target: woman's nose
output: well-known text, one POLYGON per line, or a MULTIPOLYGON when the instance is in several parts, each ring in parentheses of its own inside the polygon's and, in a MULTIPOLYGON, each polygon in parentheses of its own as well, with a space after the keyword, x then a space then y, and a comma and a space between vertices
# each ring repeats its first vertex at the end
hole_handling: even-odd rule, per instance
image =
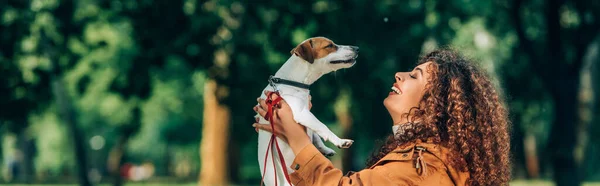
POLYGON ((402 73, 398 72, 395 74, 395 80, 398 81, 403 81, 404 79, 402 75, 402 73))

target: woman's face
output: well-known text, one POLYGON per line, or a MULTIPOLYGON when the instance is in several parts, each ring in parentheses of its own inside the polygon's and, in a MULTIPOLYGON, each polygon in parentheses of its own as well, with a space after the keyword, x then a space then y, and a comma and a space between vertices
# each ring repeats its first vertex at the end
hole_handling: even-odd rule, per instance
POLYGON ((404 123, 408 122, 407 118, 401 116, 404 114, 409 112, 411 108, 418 106, 424 94, 426 85, 430 76, 429 70, 431 62, 427 62, 415 67, 411 72, 399 72, 395 73, 395 81, 388 96, 384 101, 384 105, 389 112, 392 118, 394 124, 404 123))

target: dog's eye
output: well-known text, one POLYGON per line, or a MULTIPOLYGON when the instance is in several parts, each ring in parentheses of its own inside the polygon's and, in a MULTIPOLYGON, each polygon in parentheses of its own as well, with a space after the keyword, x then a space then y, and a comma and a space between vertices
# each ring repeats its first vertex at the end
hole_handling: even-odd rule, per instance
POLYGON ((325 47, 327 48, 331 48, 335 45, 332 44, 330 44, 325 47))

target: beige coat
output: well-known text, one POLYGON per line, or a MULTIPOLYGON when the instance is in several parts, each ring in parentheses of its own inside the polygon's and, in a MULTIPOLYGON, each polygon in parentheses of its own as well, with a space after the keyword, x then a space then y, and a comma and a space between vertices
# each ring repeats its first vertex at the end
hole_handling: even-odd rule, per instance
POLYGON ((312 185, 326 186, 331 185, 361 185, 370 186, 399 185, 465 185, 466 181, 469 177, 469 172, 461 172, 449 165, 447 160, 449 152, 447 148, 434 144, 419 141, 397 148, 388 154, 371 167, 357 172, 350 172, 345 175, 338 169, 312 145, 307 145, 297 156, 292 164, 291 168, 295 170, 290 176, 292 183, 297 186, 312 185))

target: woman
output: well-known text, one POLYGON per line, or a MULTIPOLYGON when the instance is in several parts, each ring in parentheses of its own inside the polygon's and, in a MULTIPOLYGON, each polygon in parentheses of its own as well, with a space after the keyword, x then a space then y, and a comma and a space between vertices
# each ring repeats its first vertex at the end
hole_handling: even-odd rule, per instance
MULTIPOLYGON (((367 162, 368 168, 358 172, 351 172, 345 175, 338 169, 313 146, 306 133, 300 132, 305 129, 294 121, 288 105, 284 101, 276 111, 275 128, 277 135, 289 143, 296 156, 291 168, 295 170, 290 176, 294 185, 507 185, 510 178, 509 155, 509 122, 507 116, 507 111, 499 94, 486 74, 457 53, 449 50, 437 50, 424 56, 411 72, 399 72, 394 75, 395 82, 389 95, 384 101, 384 105, 389 112, 393 122, 393 134, 388 137, 386 142, 367 162)), ((253 107, 255 111, 264 117, 266 106, 264 100, 259 100, 260 106, 253 107)), ((258 129, 271 131, 270 126, 256 123, 252 125, 258 129)))

